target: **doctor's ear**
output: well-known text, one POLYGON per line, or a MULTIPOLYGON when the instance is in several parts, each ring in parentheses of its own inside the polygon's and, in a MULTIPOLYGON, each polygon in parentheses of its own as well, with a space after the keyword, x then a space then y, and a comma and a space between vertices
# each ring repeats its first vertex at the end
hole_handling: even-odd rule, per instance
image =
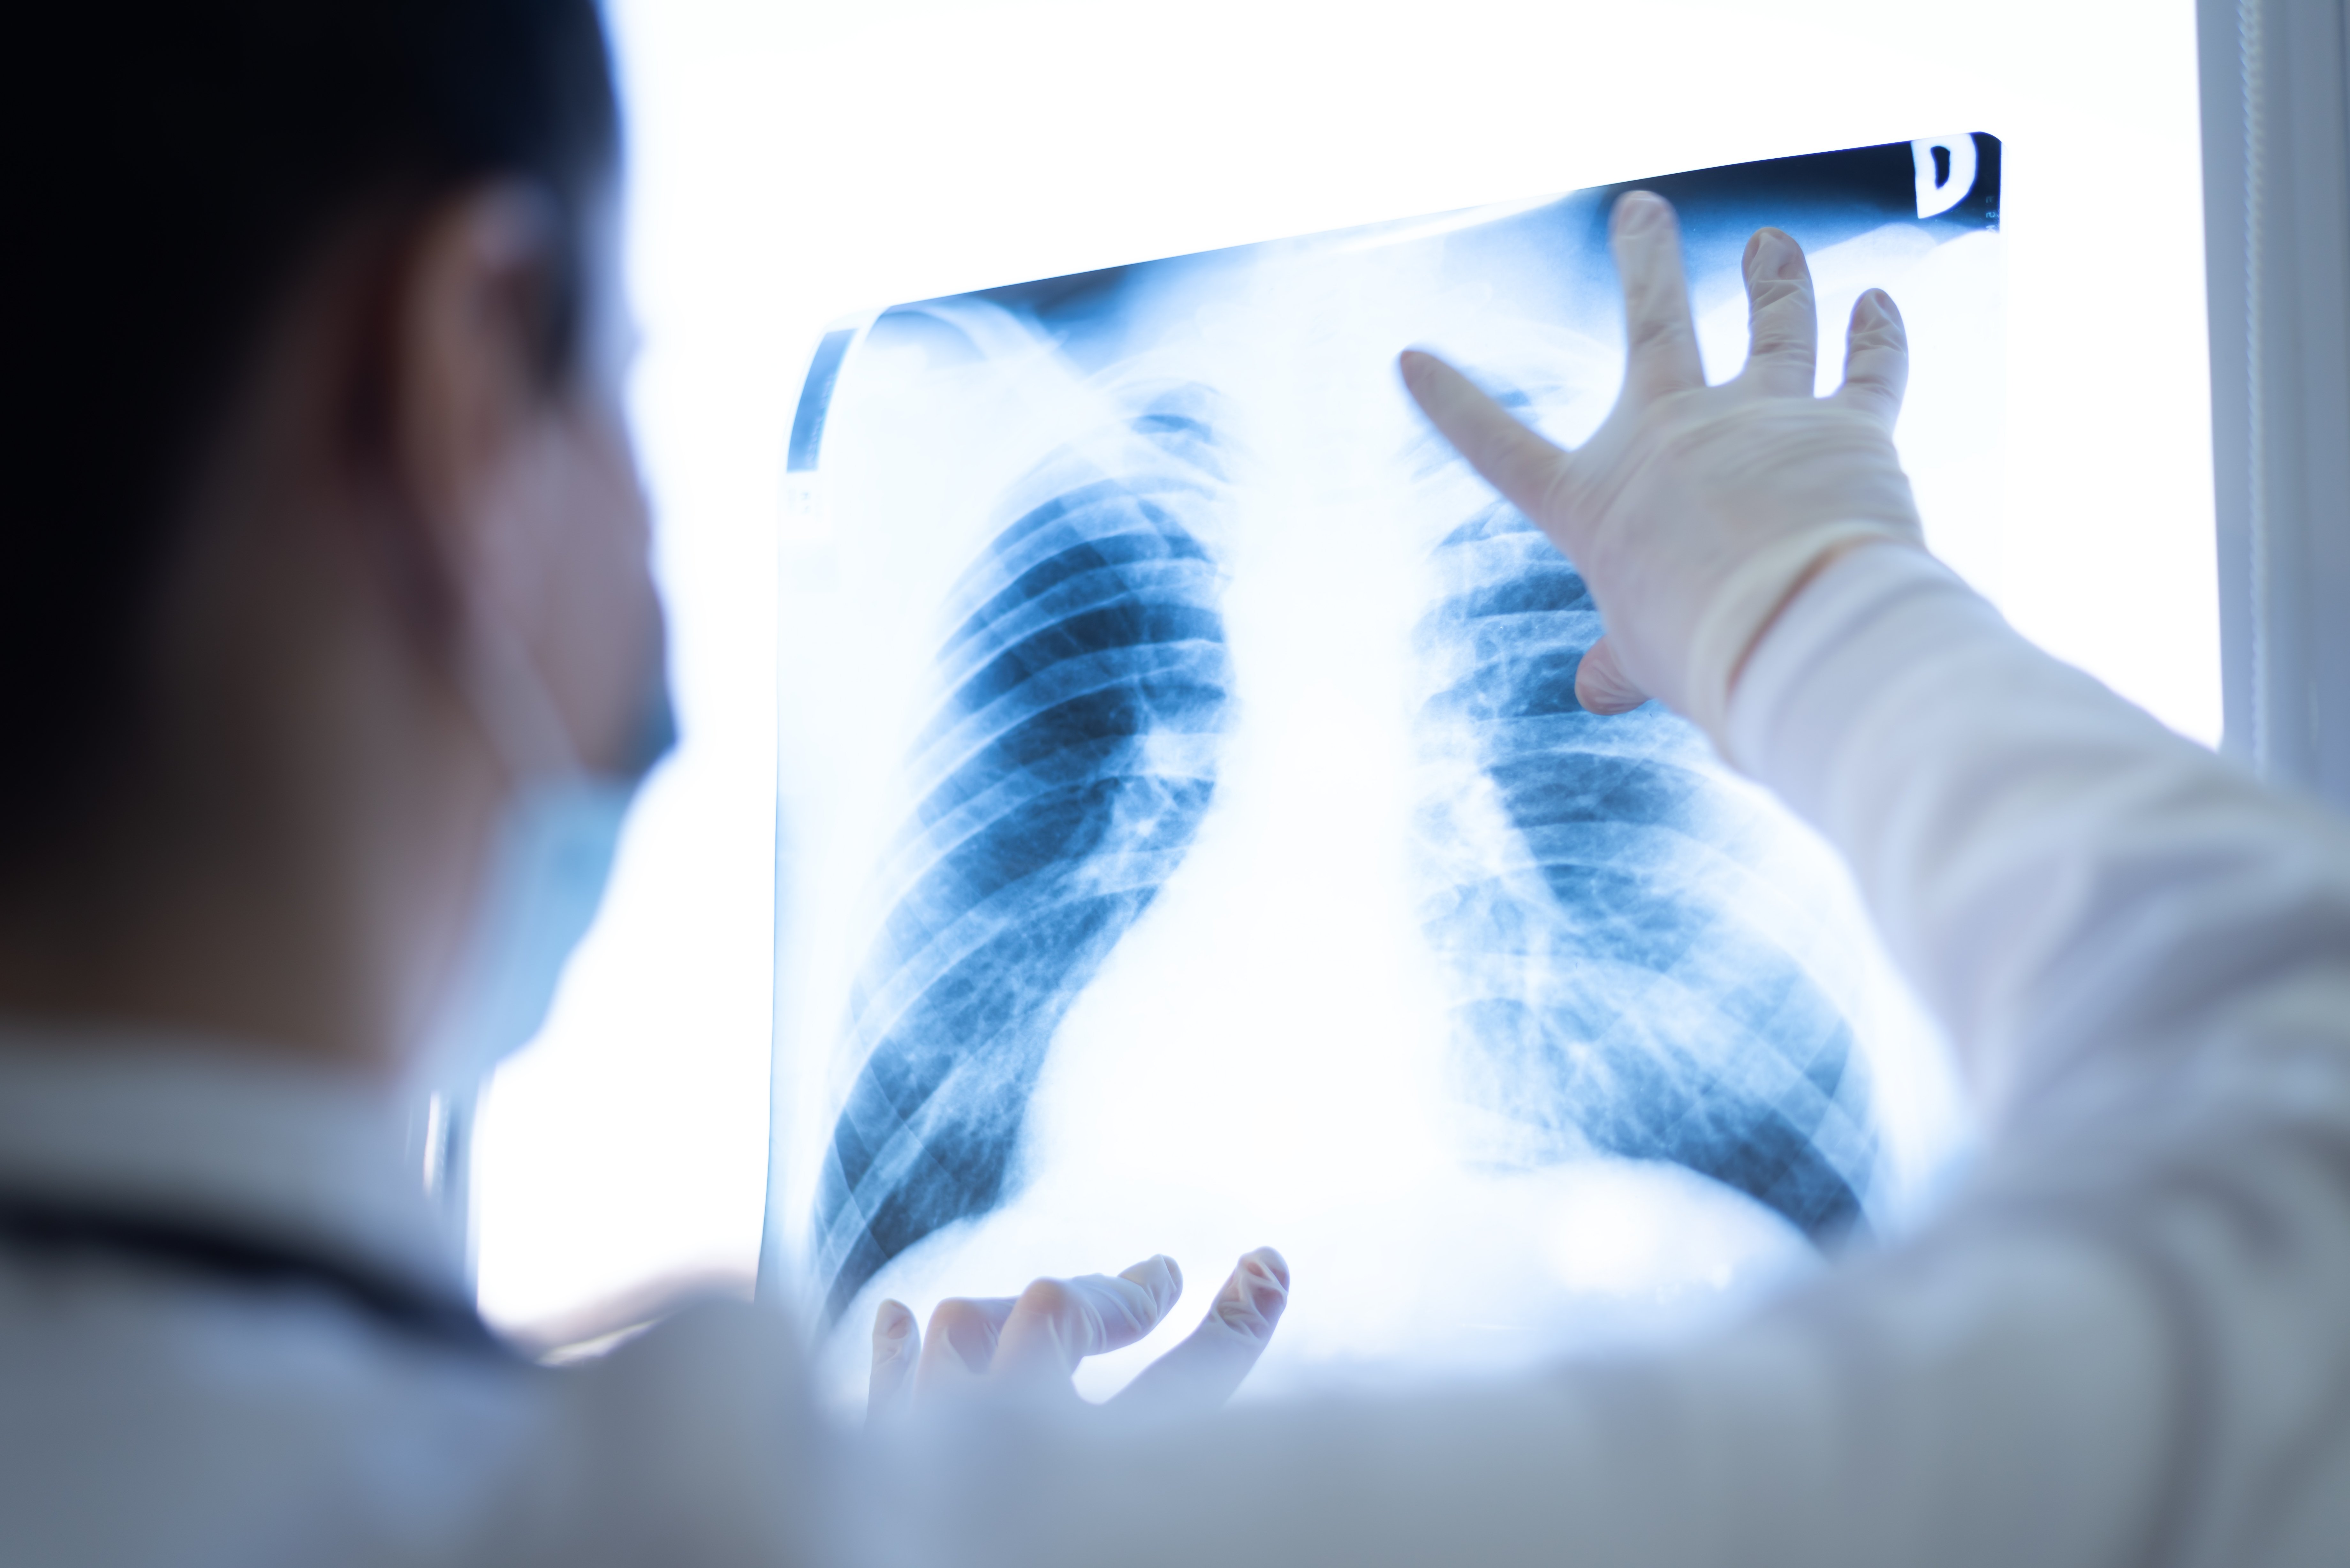
POLYGON ((481 587, 502 598, 517 590, 516 569, 528 576, 529 545, 508 536, 527 512, 576 395, 580 268, 550 199, 524 183, 497 182, 465 191, 439 203, 417 226, 394 265, 375 369, 380 376, 375 452, 407 535, 395 547, 422 556, 405 563, 434 611, 464 619, 463 602, 481 587))
POLYGON ((625 773, 635 762, 663 682, 665 631, 650 564, 650 515, 620 394, 625 349, 616 225, 576 213, 568 225, 551 199, 521 182, 493 182, 452 197, 420 223, 400 265, 387 320, 381 453, 392 505, 379 515, 417 650, 468 691, 477 718, 496 731, 508 768, 573 765, 625 773))

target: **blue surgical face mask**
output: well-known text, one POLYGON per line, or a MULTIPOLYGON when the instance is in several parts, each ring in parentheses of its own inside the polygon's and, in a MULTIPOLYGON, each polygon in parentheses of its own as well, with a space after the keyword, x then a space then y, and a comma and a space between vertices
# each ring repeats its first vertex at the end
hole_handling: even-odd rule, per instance
POLYGON ((420 1064, 424 1087, 442 1094, 469 1095, 496 1065, 536 1036, 546 1021, 565 967, 595 919, 607 888, 623 825, 647 773, 675 746, 676 728, 665 678, 656 677, 639 723, 638 739, 620 772, 591 774, 575 763, 525 777, 517 784, 494 832, 483 890, 469 939, 420 1064))

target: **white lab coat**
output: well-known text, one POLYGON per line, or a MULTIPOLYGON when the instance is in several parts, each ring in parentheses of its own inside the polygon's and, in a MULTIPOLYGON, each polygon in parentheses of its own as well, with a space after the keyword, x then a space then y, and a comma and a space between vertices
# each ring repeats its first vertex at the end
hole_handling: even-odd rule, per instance
MULTIPOLYGON (((437 1341, 328 1290, 245 1282, 99 1251, 0 1256, 0 1561, 67 1563, 712 1563, 1076 1564, 1919 1563, 2350 1563, 2350 827, 2263 789, 2014 637, 1988 607, 1922 556, 1877 546, 1845 557, 1807 589, 1755 653, 1717 742, 1847 855, 1894 953, 1957 1042, 1988 1128, 1978 1167, 1945 1213, 1914 1237, 1841 1264, 1743 1324, 1694 1345, 1412 1394, 1244 1406, 1212 1417, 1149 1420, 1102 1411, 974 1411, 875 1443, 813 1415, 792 1334, 754 1308, 702 1308, 585 1367, 553 1373, 437 1341)), ((0 1189, 121 1200, 255 1227, 446 1293, 456 1280, 381 1108, 333 1083, 222 1061, 47 1053, 33 1040, 0 1055, 0 1189)))

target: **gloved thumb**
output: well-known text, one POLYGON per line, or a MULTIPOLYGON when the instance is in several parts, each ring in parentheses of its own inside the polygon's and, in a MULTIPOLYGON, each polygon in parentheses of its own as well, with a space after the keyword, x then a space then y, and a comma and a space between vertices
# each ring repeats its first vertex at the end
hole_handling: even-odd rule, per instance
POLYGON ((1604 636, 1586 651, 1577 668, 1575 682, 1575 700, 1586 711, 1602 716, 1627 712, 1648 700, 1648 695, 1623 670, 1613 643, 1604 636))

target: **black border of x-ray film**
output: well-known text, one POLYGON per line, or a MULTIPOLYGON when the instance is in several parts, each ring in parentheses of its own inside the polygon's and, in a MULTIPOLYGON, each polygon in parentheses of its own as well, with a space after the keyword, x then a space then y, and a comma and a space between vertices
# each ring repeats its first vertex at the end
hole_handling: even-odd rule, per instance
MULTIPOLYGON (((1694 277, 1722 269, 1756 228, 1774 223, 1813 251, 1892 221, 1918 221, 1965 230, 2000 227, 2002 143, 1989 133, 1972 132, 1975 165, 1971 185, 1960 198, 1929 217, 1919 217, 1920 149, 1937 140, 1946 148, 1959 138, 1925 139, 1712 167, 1582 189, 1457 235, 1455 244, 1473 247, 1481 235, 1498 240, 1550 228, 1583 254, 1605 254, 1605 229, 1617 197, 1641 189, 1666 196, 1681 214, 1688 272, 1694 277)), ((1058 336, 1065 352, 1082 364, 1091 358, 1086 337, 1116 317, 1096 307, 1141 268, 1249 252, 1253 244, 971 291, 948 297, 981 299, 1020 312, 1058 336)), ((827 331, 812 353, 786 444, 785 472, 806 476, 818 472, 827 415, 859 328, 846 324, 827 331)), ((913 301, 875 313, 872 320, 936 301, 913 301)), ((1383 224, 1308 237, 1334 242, 1383 224)))

